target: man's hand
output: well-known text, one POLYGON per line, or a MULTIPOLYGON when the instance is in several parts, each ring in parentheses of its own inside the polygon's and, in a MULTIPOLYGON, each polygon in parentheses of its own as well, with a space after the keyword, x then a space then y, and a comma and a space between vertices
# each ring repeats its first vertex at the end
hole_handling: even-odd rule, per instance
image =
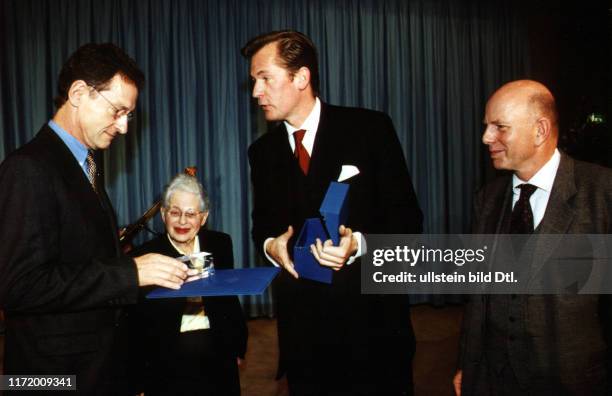
POLYGON ((193 275, 186 265, 172 258, 158 254, 152 253, 134 258, 136 263, 138 275, 138 280, 139 286, 143 286, 156 285, 173 289, 179 289, 189 275, 193 275))
POLYGON ((462 372, 462 370, 457 370, 457 371, 453 379, 453 384, 456 396, 460 396, 461 394, 462 372))
POLYGON ((310 246, 311 251, 315 258, 321 265, 329 267, 337 271, 341 269, 350 257, 356 253, 358 249, 358 242, 353 236, 351 229, 342 225, 339 228, 340 240, 338 246, 333 246, 332 240, 328 240, 323 243, 317 238, 316 243, 310 246))
POLYGON ((298 278, 298 273, 294 270, 294 265, 288 254, 288 243, 293 234, 293 230, 292 226, 289 226, 286 232, 272 240, 266 245, 266 252, 273 260, 290 273, 293 277, 298 278))

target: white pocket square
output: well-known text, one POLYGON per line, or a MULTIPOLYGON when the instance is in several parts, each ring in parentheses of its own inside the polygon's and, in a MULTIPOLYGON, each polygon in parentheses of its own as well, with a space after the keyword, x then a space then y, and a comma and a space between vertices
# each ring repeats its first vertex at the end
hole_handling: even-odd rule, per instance
POLYGON ((342 165, 342 169, 340 175, 338 179, 338 182, 342 182, 360 173, 359 169, 356 166, 352 165, 342 165))

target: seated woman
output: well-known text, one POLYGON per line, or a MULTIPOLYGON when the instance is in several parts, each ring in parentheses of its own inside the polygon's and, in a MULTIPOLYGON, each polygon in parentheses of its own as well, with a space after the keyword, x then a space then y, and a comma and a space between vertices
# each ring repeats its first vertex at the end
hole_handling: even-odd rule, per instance
MULTIPOLYGON (((145 395, 240 395, 238 367, 246 351, 247 328, 238 297, 222 297, 155 299, 143 299, 131 314, 132 334, 137 333, 142 347, 141 356, 145 361, 140 379, 145 395)), ((164 192, 161 214, 167 232, 136 249, 133 254, 158 253, 174 257, 191 254, 203 251, 213 254, 215 269, 231 269, 233 265, 232 241, 228 234, 202 229, 208 217, 209 203, 207 193, 195 177, 181 174, 173 179, 164 192)))

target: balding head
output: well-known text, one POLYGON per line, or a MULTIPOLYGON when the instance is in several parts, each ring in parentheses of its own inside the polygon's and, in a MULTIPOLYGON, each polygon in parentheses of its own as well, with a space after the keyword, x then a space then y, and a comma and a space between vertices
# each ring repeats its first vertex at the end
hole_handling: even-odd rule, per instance
POLYGON ((505 84, 492 95, 487 104, 485 118, 486 129, 483 135, 483 143, 487 144, 493 161, 493 165, 498 169, 506 169, 514 171, 521 179, 528 180, 550 159, 557 145, 558 133, 558 120, 554 98, 550 91, 539 82, 528 80, 519 80, 505 84))
POLYGON ((490 101, 502 96, 507 100, 514 100, 526 106, 525 111, 530 114, 534 121, 543 117, 547 118, 551 123, 555 137, 558 135, 558 116, 554 97, 548 88, 539 82, 531 80, 516 80, 508 83, 499 88, 491 97, 490 101))

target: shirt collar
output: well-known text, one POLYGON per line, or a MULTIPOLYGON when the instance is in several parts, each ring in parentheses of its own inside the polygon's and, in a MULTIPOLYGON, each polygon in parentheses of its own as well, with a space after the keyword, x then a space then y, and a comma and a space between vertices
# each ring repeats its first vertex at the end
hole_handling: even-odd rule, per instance
POLYGON ((516 187, 521 184, 528 183, 533 185, 549 193, 552 189, 554 181, 560 162, 560 152, 556 149, 548 161, 530 180, 526 181, 521 180, 515 173, 513 176, 513 188, 516 194, 519 189, 516 187))
POLYGON ((317 130, 320 118, 321 112, 321 103, 318 97, 315 100, 315 104, 312 110, 303 123, 299 128, 294 127, 286 121, 284 121, 285 126, 288 134, 290 136, 296 131, 300 129, 304 129, 308 132, 313 132, 317 130))
POLYGON ((53 120, 49 120, 48 125, 60 138, 69 149, 78 162, 82 169, 86 169, 86 159, 88 150, 86 146, 85 146, 72 135, 66 131, 55 122, 53 120))
POLYGON ((196 235, 194 241, 193 252, 189 253, 184 252, 181 248, 178 247, 170 237, 170 236, 167 232, 166 235, 171 244, 180 254, 184 255, 188 255, 198 253, 200 252, 200 246, 199 239, 198 235, 196 235))

